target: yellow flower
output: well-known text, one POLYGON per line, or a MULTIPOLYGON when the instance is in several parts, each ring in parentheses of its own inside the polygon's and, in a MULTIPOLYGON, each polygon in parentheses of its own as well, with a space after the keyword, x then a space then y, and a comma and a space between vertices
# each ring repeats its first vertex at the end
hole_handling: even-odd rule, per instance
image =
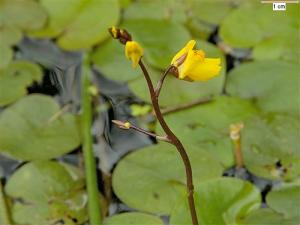
POLYGON ((133 41, 127 41, 125 47, 125 53, 126 57, 132 61, 132 67, 135 68, 138 64, 140 60, 144 53, 143 49, 137 42, 133 41))
POLYGON ((171 64, 177 68, 178 72, 178 78, 181 79, 196 81, 205 81, 210 79, 218 75, 221 69, 220 63, 221 63, 220 58, 205 58, 205 53, 201 50, 195 50, 193 49, 196 43, 196 40, 190 40, 183 49, 182 49, 172 58, 171 64))

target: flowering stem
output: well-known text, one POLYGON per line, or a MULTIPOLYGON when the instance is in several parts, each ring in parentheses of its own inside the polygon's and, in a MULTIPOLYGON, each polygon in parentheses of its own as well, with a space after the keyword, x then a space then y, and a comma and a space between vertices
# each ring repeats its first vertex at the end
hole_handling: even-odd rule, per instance
POLYGON ((162 86, 164 81, 169 72, 173 69, 173 65, 170 65, 165 71, 163 75, 159 81, 155 89, 155 94, 158 99, 162 86))
MULTIPOLYGON (((152 81, 146 68, 142 61, 143 60, 139 60, 139 65, 143 73, 147 83, 150 92, 152 104, 157 118, 162 128, 165 132, 166 133, 168 138, 172 144, 176 147, 183 161, 185 167, 186 175, 188 198, 189 207, 193 225, 198 225, 198 221, 195 206, 194 198, 193 193, 194 195, 194 190, 192 172, 191 164, 187 153, 179 139, 176 136, 171 130, 165 121, 160 108, 158 101, 158 96, 155 91, 153 85, 152 81)), ((169 72, 170 68, 169 66, 166 71, 164 77, 169 72)), ((157 90, 161 90, 161 87, 158 89, 157 90)))

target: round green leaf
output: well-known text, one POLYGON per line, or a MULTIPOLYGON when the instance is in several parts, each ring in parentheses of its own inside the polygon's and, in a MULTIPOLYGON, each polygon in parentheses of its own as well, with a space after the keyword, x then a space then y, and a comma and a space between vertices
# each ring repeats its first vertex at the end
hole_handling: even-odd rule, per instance
MULTIPOLYGON (((144 211, 162 214, 169 214, 173 208, 178 198, 186 190, 185 185, 186 180, 185 175, 185 169, 178 153, 174 146, 166 143, 163 143, 134 152, 128 155, 119 162, 113 173, 113 188, 117 196, 130 207, 144 211)), ((211 157, 200 149, 194 147, 187 150, 192 164, 195 187, 206 180, 220 176, 222 173, 222 168, 219 163, 211 159, 211 157)))
POLYGON ((258 176, 273 179, 279 179, 290 180, 296 178, 300 175, 300 159, 299 138, 300 120, 291 116, 276 114, 268 114, 266 115, 258 116, 251 119, 245 123, 245 127, 242 131, 242 147, 246 168, 258 176))
MULTIPOLYGON (((13 50, 8 46, 0 44, 0 60, 1 58, 0 63, 0 81, 2 80, 1 69, 5 67, 9 64, 13 57, 13 50)), ((3 91, 1 89, 0 93, 3 91)), ((2 96, 1 97, 1 93, 0 96, 0 100, 2 96)), ((1 82, 0 85, 1 87, 1 82)), ((1 102, 1 99, 0 101, 1 102)), ((1 103, 0 104, 1 106, 1 103)))
POLYGON ((285 187, 276 189, 269 192, 266 199, 267 201, 268 206, 277 212, 284 215, 285 218, 289 218, 298 217, 300 218, 299 212, 300 206, 300 186, 292 186, 288 187, 285 187))
POLYGON ((109 217, 104 220, 104 225, 121 225, 119 224, 126 225, 162 225, 164 224, 162 220, 157 217, 148 214, 135 212, 131 212, 129 213, 123 213, 109 217))
POLYGON ((75 19, 66 27, 63 33, 59 38, 57 42, 60 47, 67 50, 75 50, 87 48, 91 47, 97 43, 102 41, 109 37, 108 28, 118 22, 120 12, 118 2, 117 0, 92 0, 90 1, 85 1, 79 13, 75 19))
MULTIPOLYGON (((167 106, 179 104, 207 97, 213 95, 217 95, 221 93, 223 88, 226 68, 226 61, 224 56, 222 52, 217 48, 213 45, 209 43, 204 41, 198 40, 199 49, 202 49, 206 52, 206 56, 210 58, 221 58, 222 69, 219 76, 208 81, 204 82, 190 82, 178 79, 169 74, 166 79, 160 94, 159 101, 162 106, 167 106), (170 96, 175 96, 171 98, 170 96)), ((134 93, 139 97, 146 101, 150 101, 149 92, 144 77, 140 77, 134 81, 129 83, 129 86, 134 93)), ((157 73, 158 75, 150 73, 151 77, 155 83, 160 79, 161 75, 157 73)), ((181 49, 177 46, 177 50, 181 49)))
POLYGON ((11 103, 17 100, 23 96, 28 92, 26 88, 36 81, 40 81, 42 78, 42 72, 39 66, 35 64, 25 61, 14 61, 5 68, 0 70, 0 107, 11 103))
POLYGON ((124 50, 124 46, 123 46, 116 40, 111 39, 100 46, 93 52, 92 56, 92 60, 95 64, 98 70, 99 70, 106 76, 114 80, 119 81, 124 81, 133 80, 139 77, 143 77, 142 71, 139 68, 135 69, 132 68, 131 63, 125 56, 124 50))
MULTIPOLYGON (((199 224, 209 224, 228 225, 226 224, 235 225, 240 224, 239 220, 252 211, 260 207, 261 199, 259 190, 250 183, 234 178, 218 178, 202 183, 195 191, 195 197, 196 207, 199 224)), ((171 214, 170 220, 170 224, 175 225, 188 225, 192 224, 190 214, 186 197, 182 197, 182 201, 178 202, 177 206, 171 214)))
POLYGON ((122 23, 121 26, 129 31, 132 35, 133 39, 138 41, 145 50, 145 57, 149 63, 151 65, 159 69, 165 69, 170 63, 172 58, 178 50, 179 50, 183 47, 190 38, 188 31, 181 25, 177 23, 171 21, 163 20, 137 19, 135 20, 127 20, 122 23), (147 27, 147 29, 144 28, 147 27))
POLYGON ((23 98, 11 106, 5 109, 0 115, 0 151, 14 158, 24 160, 31 160, 48 159, 60 156, 75 149, 80 143, 80 138, 78 126, 75 116, 69 113, 59 115, 60 111, 58 104, 50 97, 38 94, 34 94, 23 98))
MULTIPOLYGON (((269 5, 263 5, 259 4, 251 4, 251 6, 246 7, 242 7, 234 11, 225 18, 221 24, 220 33, 221 38, 228 44, 234 47, 250 47, 254 46, 264 40, 279 36, 282 37, 289 33, 296 26, 298 26, 297 22, 298 18, 294 16, 295 12, 293 12, 299 10, 298 5, 288 7, 287 11, 284 13, 275 13, 270 9, 269 5)), ((297 32, 293 34, 297 34, 297 32)))
POLYGON ((14 173, 8 181, 5 187, 6 193, 12 198, 22 200, 14 202, 12 209, 13 220, 20 224, 42 224, 49 225, 61 220, 67 223, 72 219, 75 219, 79 222, 71 224, 81 224, 87 219, 86 212, 86 207, 87 199, 86 194, 83 190, 82 176, 76 179, 70 175, 64 164, 60 164, 52 161, 37 161, 39 162, 28 163, 23 166, 14 173))
MULTIPOLYGON (((21 40, 22 36, 21 30, 16 27, 10 26, 2 26, 0 30, 0 45, 6 46, 10 46, 15 44, 19 42, 21 40)), ((2 60, 2 57, 1 58, 2 60)))
POLYGON ((264 61, 245 63, 230 72, 226 87, 226 91, 233 96, 238 96, 244 98, 251 98, 256 100, 256 104, 262 109, 266 111, 286 112, 300 115, 299 114, 299 87, 300 77, 297 71, 299 71, 299 64, 294 64, 281 61, 271 60, 273 61, 264 61))
POLYGON ((67 25, 69 25, 76 16, 77 13, 80 12, 81 8, 85 6, 85 4, 86 4, 84 0, 63 0, 65 1, 57 0, 40 0, 40 4, 47 10, 48 16, 48 21, 47 25, 43 28, 29 33, 29 35, 36 37, 54 37, 60 34, 67 25))
POLYGON ((266 208, 267 209, 259 209, 250 213, 242 222, 243 225, 271 225, 269 224, 276 225, 294 225, 299 224, 300 220, 300 217, 296 218, 288 219, 286 218, 282 215, 271 210, 266 208))
POLYGON ((42 27, 46 21, 47 15, 44 9, 37 1, 31 0, 4 0, 0 2, 0 11, 2 22, 7 25, 16 26, 24 30, 28 31, 37 29, 42 27))
MULTIPOLYGON (((229 127, 231 124, 245 121, 250 117, 257 113, 256 108, 248 101, 230 97, 223 97, 225 96, 217 98, 211 102, 174 113, 168 114, 165 117, 166 121, 177 136, 181 139, 185 146, 189 147, 196 146, 206 151, 213 158, 221 163, 225 169, 234 165, 233 147, 231 141, 229 133, 229 127)), ((158 123, 158 134, 163 132, 158 123)))

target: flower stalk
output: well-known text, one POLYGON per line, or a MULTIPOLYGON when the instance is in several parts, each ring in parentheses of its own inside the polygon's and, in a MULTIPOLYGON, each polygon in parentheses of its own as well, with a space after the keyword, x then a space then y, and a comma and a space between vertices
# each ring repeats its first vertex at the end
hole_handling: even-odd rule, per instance
POLYGON ((7 205, 7 203, 5 195, 3 186, 1 180, 0 181, 0 224, 4 224, 11 225, 13 224, 10 216, 9 209, 7 205))
MULTIPOLYGON (((168 142, 174 145, 178 151, 180 155, 185 167, 186 179, 186 186, 187 190, 190 213, 193 225, 198 225, 198 220, 195 206, 194 195, 194 190, 192 170, 191 164, 188 155, 181 142, 168 126, 164 118, 159 105, 158 98, 164 81, 166 77, 169 73, 177 70, 176 66, 172 65, 167 68, 162 77, 158 83, 155 89, 147 69, 141 59, 143 55, 143 51, 140 50, 140 46, 136 47, 136 49, 131 49, 131 44, 128 46, 132 41, 131 35, 125 30, 113 28, 108 29, 114 39, 118 39, 121 43, 125 45, 125 53, 126 57, 130 59, 129 55, 132 54, 133 59, 131 59, 135 65, 137 56, 138 58, 138 64, 142 71, 146 81, 150 93, 152 105, 157 119, 165 133, 167 138, 168 142)), ((132 128, 130 124, 126 123, 122 124, 119 123, 118 126, 124 129, 129 129, 131 128, 143 133, 153 136, 147 132, 141 131, 141 129, 132 128)))

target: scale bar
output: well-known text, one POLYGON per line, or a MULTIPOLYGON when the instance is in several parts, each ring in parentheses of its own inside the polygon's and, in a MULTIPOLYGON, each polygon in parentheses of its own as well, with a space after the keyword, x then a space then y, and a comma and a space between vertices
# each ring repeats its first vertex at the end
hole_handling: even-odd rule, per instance
POLYGON ((261 3, 299 3, 299 1, 297 0, 262 0, 261 3))

